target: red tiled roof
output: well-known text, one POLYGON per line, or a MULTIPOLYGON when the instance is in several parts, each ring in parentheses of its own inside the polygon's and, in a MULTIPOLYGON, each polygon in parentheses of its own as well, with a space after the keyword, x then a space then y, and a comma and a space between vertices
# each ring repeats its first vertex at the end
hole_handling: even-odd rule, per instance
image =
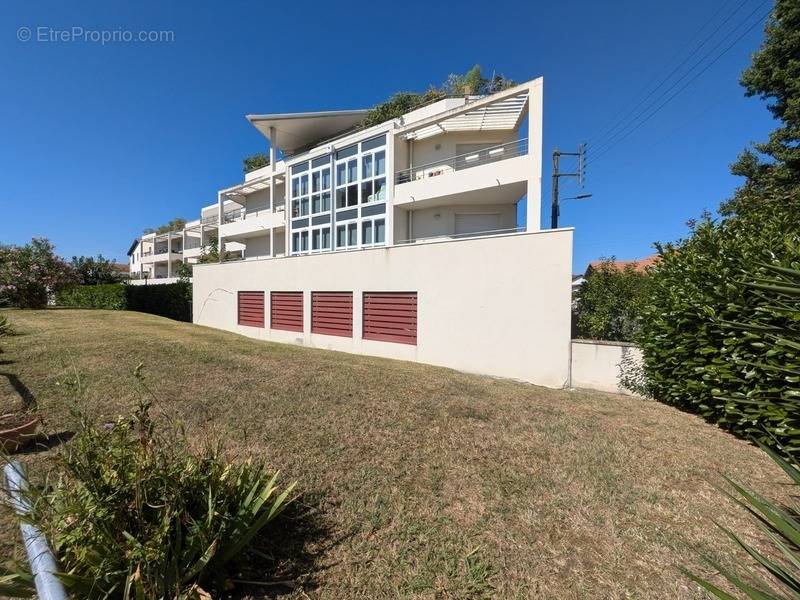
MULTIPOLYGON (((624 270, 629 265, 633 266, 634 270, 638 272, 645 272, 647 267, 651 266, 658 262, 659 258, 658 254, 654 254, 643 258, 631 260, 616 260, 612 262, 613 266, 619 270, 624 270)), ((587 268, 586 275, 601 265, 603 261, 599 260, 595 261, 592 261, 587 268)))

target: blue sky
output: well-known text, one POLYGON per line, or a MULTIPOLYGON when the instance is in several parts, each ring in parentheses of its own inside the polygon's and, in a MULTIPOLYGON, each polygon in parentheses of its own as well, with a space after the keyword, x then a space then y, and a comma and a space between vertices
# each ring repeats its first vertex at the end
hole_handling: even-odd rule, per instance
POLYGON ((727 167, 750 141, 764 139, 774 125, 762 101, 745 97, 737 79, 761 41, 763 26, 757 26, 681 94, 597 161, 594 139, 641 96, 642 88, 664 76, 739 6, 739 10, 684 70, 753 12, 751 23, 769 7, 758 0, 733 1, 497 2, 310 3, 306 2, 82 2, 5 0, 0 8, 0 243, 23 243, 33 236, 48 236, 63 256, 98 254, 124 261, 129 242, 146 227, 158 225, 174 217, 196 218, 200 206, 216 202, 216 190, 241 181, 241 158, 265 149, 266 141, 245 119, 244 114, 369 107, 399 90, 421 90, 477 63, 519 81, 545 76, 542 224, 549 224, 550 154, 555 145, 567 151, 590 139, 585 190, 563 181, 562 197, 592 192, 593 199, 563 204, 561 225, 576 227, 574 270, 601 256, 635 258, 652 253, 652 242, 674 240, 686 234, 685 222, 707 208, 713 210, 739 184, 727 167), (166 30, 174 32, 173 43, 38 42, 40 27, 71 30, 166 30), (33 40, 18 41, 19 27, 30 27, 33 40), (697 36, 698 28, 716 14, 715 19, 697 36))

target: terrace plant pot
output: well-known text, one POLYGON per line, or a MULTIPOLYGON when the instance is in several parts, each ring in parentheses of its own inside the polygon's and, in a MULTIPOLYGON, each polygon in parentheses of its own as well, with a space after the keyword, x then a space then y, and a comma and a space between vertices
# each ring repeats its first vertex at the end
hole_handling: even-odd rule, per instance
POLYGON ((30 441, 35 438, 40 421, 39 417, 28 413, 10 413, 8 414, 0 415, 0 448, 7 453, 13 453, 23 447, 30 441))

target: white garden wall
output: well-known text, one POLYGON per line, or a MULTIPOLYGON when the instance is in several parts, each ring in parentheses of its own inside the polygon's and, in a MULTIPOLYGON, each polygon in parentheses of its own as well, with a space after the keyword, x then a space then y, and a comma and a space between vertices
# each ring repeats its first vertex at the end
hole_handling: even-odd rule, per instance
POLYGON ((641 350, 632 343, 573 339, 571 347, 570 387, 596 390, 630 395, 631 392, 621 387, 619 381, 621 370, 620 365, 624 357, 630 356, 637 361, 641 361, 642 355, 641 350))

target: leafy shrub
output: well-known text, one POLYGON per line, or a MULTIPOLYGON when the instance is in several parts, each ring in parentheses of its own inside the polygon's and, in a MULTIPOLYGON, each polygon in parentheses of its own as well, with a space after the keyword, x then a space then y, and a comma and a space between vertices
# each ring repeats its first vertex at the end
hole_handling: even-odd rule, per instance
POLYGON ((77 274, 82 285, 93 285, 117 283, 126 278, 127 272, 120 270, 116 262, 105 258, 99 253, 97 257, 73 256, 70 264, 77 274))
POLYGON ((800 448, 800 412, 797 405, 800 394, 800 341, 777 341, 774 332, 797 329, 800 322, 800 297, 785 291, 791 277, 785 269, 798 269, 800 260, 800 194, 769 189, 757 191, 749 204, 758 207, 715 223, 708 219, 694 225, 690 238, 677 245, 660 248, 661 259, 653 273, 643 314, 643 326, 638 342, 643 351, 647 385, 655 398, 692 411, 745 437, 752 437, 768 445, 779 443, 789 450, 800 448), (769 291, 746 282, 777 281, 769 291))
POLYGON ((621 269, 617 267, 613 257, 602 259, 600 263, 588 276, 579 289, 575 314, 579 338, 616 341, 633 341, 640 328, 640 318, 641 306, 647 294, 648 275, 636 270, 631 263, 621 269))
MULTIPOLYGON (((746 552, 758 570, 754 571, 750 566, 740 563, 737 568, 738 572, 726 569, 710 559, 705 559, 709 566, 721 574, 734 589, 753 600, 767 600, 787 598, 797 598, 800 593, 800 522, 798 516, 800 509, 796 494, 791 506, 785 507, 762 496, 742 485, 726 478, 733 491, 725 494, 756 518, 756 523, 763 535, 760 546, 768 550, 759 550, 732 531, 719 525, 720 529, 741 549, 746 552), (763 577, 764 571, 772 576, 772 582, 763 577)), ((790 478, 795 489, 800 491, 800 465, 795 458, 784 459, 772 450, 762 447, 790 478)), ((713 596, 722 600, 730 600, 734 597, 709 581, 682 568, 684 573, 713 596)))
POLYGON ((5 337, 9 336, 14 335, 14 331, 12 326, 7 316, 3 315, 0 315, 0 337, 5 337))
POLYGON ((269 165, 269 155, 262 153, 257 153, 243 159, 243 171, 246 173, 269 165))
POLYGON ((50 296, 64 287, 74 284, 78 279, 74 269, 55 254, 53 244, 43 238, 33 238, 31 242, 24 246, 8 246, 0 245, 0 306, 9 305, 21 308, 44 308, 47 304, 50 296))
POLYGON ((125 286, 127 310, 149 313, 181 321, 192 322, 192 285, 182 281, 176 283, 133 286, 134 285, 125 286))
MULTIPOLYGON (((31 484, 28 492, 33 509, 29 519, 47 536, 63 570, 58 576, 76 597, 96 599, 119 598, 197 598, 218 597, 229 592, 250 563, 252 542, 266 535, 267 528, 287 506, 294 484, 280 491, 276 477, 257 462, 227 463, 217 447, 206 447, 198 453, 192 451, 186 436, 178 427, 159 435, 149 415, 151 401, 141 401, 133 416, 99 428, 83 415, 77 435, 59 456, 55 475, 46 487, 31 484)), ((264 557, 256 559, 263 568, 264 557)))
POLYGON ((56 303, 61 306, 70 307, 119 310, 124 310, 127 306, 126 285, 119 283, 112 284, 88 285, 75 286, 63 289, 56 296, 56 303))

